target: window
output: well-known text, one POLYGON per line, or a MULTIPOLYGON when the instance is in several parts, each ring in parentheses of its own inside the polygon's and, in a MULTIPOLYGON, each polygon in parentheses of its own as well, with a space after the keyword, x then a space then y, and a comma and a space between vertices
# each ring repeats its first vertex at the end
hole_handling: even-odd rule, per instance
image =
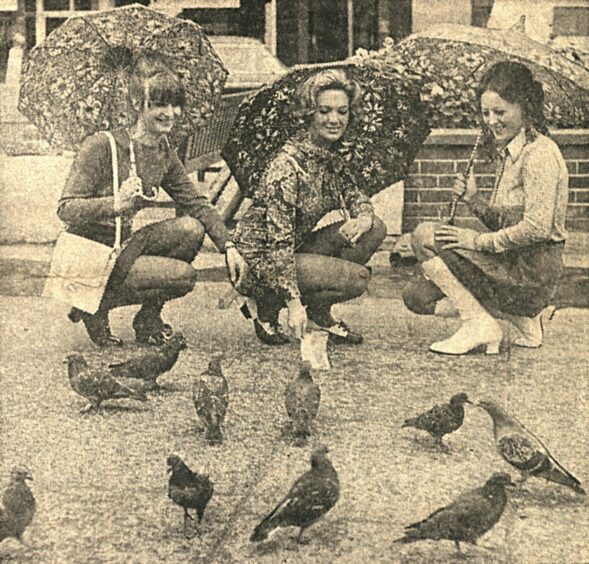
POLYGON ((553 29, 554 36, 589 36, 589 6, 555 6, 554 10, 553 29))
POLYGON ((494 0, 471 0, 471 25, 479 27, 486 27, 491 14, 492 9, 494 4, 494 0))

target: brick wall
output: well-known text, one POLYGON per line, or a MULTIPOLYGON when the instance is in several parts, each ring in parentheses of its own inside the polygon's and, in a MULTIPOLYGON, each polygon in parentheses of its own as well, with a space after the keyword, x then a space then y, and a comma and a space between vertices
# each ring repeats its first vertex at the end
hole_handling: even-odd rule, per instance
MULTIPOLYGON (((440 215, 447 216, 451 199, 451 188, 456 173, 464 171, 476 137, 476 130, 434 130, 420 151, 405 182, 405 198, 403 218, 403 232, 410 231, 421 221, 438 219, 440 215)), ((561 130, 552 132, 552 138, 558 143, 567 162, 570 178, 569 204, 567 212, 567 228, 571 231, 582 231, 589 232, 589 130, 561 130)), ((479 188, 484 193, 490 193, 494 183, 494 164, 475 161, 474 170, 479 188)), ((459 204, 457 215, 466 225, 472 221, 466 205, 459 204)))

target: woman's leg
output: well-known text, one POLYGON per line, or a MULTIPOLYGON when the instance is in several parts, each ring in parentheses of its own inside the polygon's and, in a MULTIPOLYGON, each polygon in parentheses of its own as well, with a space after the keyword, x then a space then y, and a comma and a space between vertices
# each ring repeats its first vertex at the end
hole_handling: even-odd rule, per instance
POLYGON ((343 322, 339 322, 332 317, 330 311, 333 304, 344 302, 361 296, 367 289, 370 278, 370 273, 368 269, 355 263, 337 258, 314 254, 305 254, 297 253, 296 262, 298 283, 302 296, 302 300, 308 307, 309 318, 320 326, 333 330, 341 342, 347 342, 355 344, 362 342, 362 336, 351 332, 343 322))
POLYGON ((365 292, 370 276, 368 269, 357 269, 351 265, 365 265, 378 249, 386 236, 386 226, 380 218, 375 217, 372 228, 362 236, 354 246, 350 246, 339 231, 344 222, 337 222, 310 234, 297 252, 297 257, 305 255, 331 257, 344 261, 334 265, 323 264, 319 261, 318 266, 312 261, 305 259, 305 271, 311 290, 306 298, 309 318, 321 325, 328 326, 337 324, 330 312, 332 304, 355 298, 365 292), (335 289, 333 286, 335 277, 340 279, 335 289), (332 268, 333 272, 324 270, 332 268))
POLYGON ((349 245, 339 231, 344 222, 342 221, 331 224, 319 230, 310 233, 298 249, 297 253, 324 255, 343 259, 358 264, 366 264, 378 249, 386 236, 386 226, 380 218, 375 216, 372 228, 361 237, 353 247, 349 245))
POLYGON ((166 301, 186 295, 194 286, 196 279, 196 272, 190 264, 194 259, 200 248, 204 237, 204 229, 200 222, 188 216, 184 216, 148 225, 133 234, 120 255, 107 287, 99 310, 94 316, 82 315, 76 316, 83 320, 92 340, 98 344, 117 344, 121 341, 113 336, 108 325, 108 313, 110 309, 126 305, 143 304, 133 322, 138 340, 142 342, 161 342, 163 332, 171 329, 162 322, 161 311, 166 301))

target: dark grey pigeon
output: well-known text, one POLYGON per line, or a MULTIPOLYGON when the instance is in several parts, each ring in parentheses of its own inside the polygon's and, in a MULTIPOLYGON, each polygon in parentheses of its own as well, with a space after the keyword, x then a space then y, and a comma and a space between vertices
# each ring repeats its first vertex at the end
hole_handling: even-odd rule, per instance
POLYGON ((0 510, 0 542, 5 539, 10 537, 14 538, 23 543, 22 535, 34 517, 36 506, 36 502, 33 494, 25 480, 34 480, 30 471, 26 467, 17 466, 12 469, 10 482, 3 493, 2 500, 3 506, 0 510))
POLYGON ((311 433, 311 424, 317 415, 320 403, 321 392, 319 387, 313 380, 311 372, 311 364, 308 362, 304 362, 300 365, 298 378, 288 383, 285 389, 285 407, 290 420, 290 430, 298 445, 304 445, 311 433))
POLYGON ((505 487, 514 485, 509 474, 503 473, 494 473, 483 486, 462 494, 453 502, 447 506, 437 510, 425 519, 405 527, 405 535, 393 542, 404 543, 410 543, 421 540, 452 540, 460 553, 460 541, 475 545, 478 539, 492 528, 500 519, 506 506, 507 498, 505 487))
POLYGON ((306 472, 298 478, 286 496, 258 525, 251 536, 249 541, 256 542, 266 540, 273 531, 281 527, 295 526, 300 528, 297 542, 301 544, 304 531, 322 517, 337 503, 340 493, 340 487, 337 473, 327 456, 328 450, 327 446, 320 446, 313 453, 311 457, 311 469, 306 472))
POLYGON ((189 512, 188 509, 195 509, 197 513, 198 523, 201 523, 206 508, 213 494, 214 488, 213 484, 207 475, 203 475, 192 471, 178 455, 170 455, 167 460, 168 470, 170 474, 168 485, 168 495, 172 501, 184 509, 184 532, 185 536, 189 537, 189 522, 195 519, 189 512))
POLYGON ((67 357, 66 362, 68 366, 68 374, 71 387, 76 393, 89 400, 89 404, 80 411, 85 412, 99 407, 102 402, 111 399, 131 398, 142 402, 147 401, 144 384, 137 380, 118 378, 113 377, 106 369, 90 369, 84 357, 79 354, 72 354, 67 357))
POLYGON ((444 435, 454 432, 462 426, 464 419, 464 403, 471 403, 466 393, 460 393, 455 395, 451 398, 449 403, 441 405, 436 405, 429 410, 413 418, 408 419, 403 423, 402 427, 411 427, 426 431, 432 436, 438 446, 445 448, 442 439, 444 435))
POLYGON ((112 375, 116 377, 135 378, 144 380, 150 383, 150 389, 155 389, 159 388, 157 378, 172 369, 178 360, 180 352, 188 347, 186 341, 181 331, 174 334, 160 346, 152 346, 148 348, 137 357, 123 362, 111 364, 109 366, 112 375))
POLYGON ((213 355, 207 369, 194 380, 192 390, 195 409, 205 428, 205 439, 212 445, 220 445, 223 441, 223 426, 228 404, 228 384, 221 367, 221 362, 224 357, 223 353, 219 352, 213 355))
POLYGON ((502 458, 520 472, 524 482, 530 476, 541 478, 570 488, 581 495, 586 494, 579 480, 561 465, 552 455, 542 441, 529 431, 514 417, 508 414, 504 409, 494 402, 483 400, 478 403, 493 419, 495 443, 498 452, 502 458))

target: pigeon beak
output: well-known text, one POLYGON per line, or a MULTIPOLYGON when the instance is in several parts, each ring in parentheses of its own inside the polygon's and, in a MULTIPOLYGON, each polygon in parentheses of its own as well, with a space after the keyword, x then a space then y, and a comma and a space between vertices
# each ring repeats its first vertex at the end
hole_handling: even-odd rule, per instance
POLYGON ((24 477, 26 479, 33 481, 33 476, 29 473, 27 472, 24 477))

